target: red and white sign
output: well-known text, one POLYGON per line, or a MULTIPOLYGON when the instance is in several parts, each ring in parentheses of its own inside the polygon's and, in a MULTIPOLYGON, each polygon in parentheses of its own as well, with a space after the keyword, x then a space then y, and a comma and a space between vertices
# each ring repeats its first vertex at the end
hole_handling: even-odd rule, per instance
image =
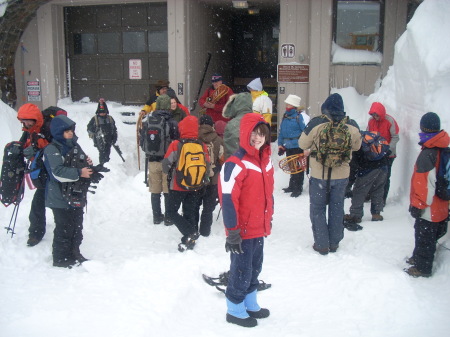
POLYGON ((40 82, 38 81, 27 81, 27 101, 41 101, 41 95, 40 82))
POLYGON ((129 79, 142 79, 142 63, 141 59, 130 59, 129 62, 129 79))

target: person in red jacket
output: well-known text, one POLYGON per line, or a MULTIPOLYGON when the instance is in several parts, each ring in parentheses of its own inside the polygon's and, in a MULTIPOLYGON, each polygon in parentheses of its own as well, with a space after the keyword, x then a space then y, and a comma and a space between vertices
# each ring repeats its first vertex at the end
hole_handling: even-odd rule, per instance
MULTIPOLYGON (((36 105, 30 103, 26 103, 19 108, 17 118, 22 124, 22 129, 24 132, 21 139, 24 150, 23 152, 26 159, 32 160, 37 150, 46 147, 49 142, 45 137, 41 131, 44 124, 44 118, 42 113, 36 105)), ((29 217, 30 224, 29 231, 29 238, 26 244, 31 247, 37 245, 42 239, 45 234, 46 230, 45 189, 36 189, 31 206, 29 217)))
POLYGON ((384 193, 383 200, 385 205, 390 186, 390 182, 391 170, 393 162, 396 157, 396 146, 399 140, 399 128, 397 123, 394 118, 386 113, 386 110, 382 103, 374 102, 371 106, 369 113, 370 117, 368 124, 367 131, 375 132, 379 132, 382 137, 387 140, 389 144, 391 152, 388 162, 388 170, 385 184, 384 189, 384 193))
MULTIPOLYGON (((178 185, 176 177, 176 171, 172 166, 176 165, 180 155, 178 150, 178 146, 181 140, 185 139, 198 140, 198 120, 196 116, 191 115, 184 118, 178 125, 180 139, 172 141, 169 146, 162 162, 162 171, 169 175, 169 191, 166 214, 169 221, 174 223, 183 236, 178 248, 181 253, 187 249, 193 249, 199 236, 197 229, 197 206, 204 189, 194 190, 186 190, 178 185), (178 214, 178 210, 182 204, 182 215, 178 214)), ((205 155, 207 163, 207 173, 209 170, 209 163, 210 159, 208 154, 208 150, 205 144, 203 144, 203 151, 205 155)))
POLYGON ((222 111, 229 98, 233 93, 232 89, 227 86, 223 84, 223 80, 222 76, 218 74, 214 74, 212 77, 212 85, 207 89, 199 100, 199 103, 202 108, 200 114, 206 113, 206 114, 211 116, 214 122, 221 120, 227 122, 230 120, 222 116, 222 111))
POLYGON ((450 138, 446 131, 440 129, 440 120, 438 115, 433 112, 429 112, 422 116, 420 123, 421 132, 419 145, 421 145, 422 149, 416 161, 413 174, 411 179, 410 202, 409 210, 412 217, 416 219, 414 227, 415 231, 415 247, 412 256, 406 262, 412 265, 409 269, 404 269, 408 274, 414 277, 427 277, 431 276, 433 263, 437 240, 443 236, 447 231, 449 211, 449 202, 439 198, 435 193, 435 189, 437 170, 440 163, 440 149, 448 147, 450 143, 450 138))
POLYGON ((247 327, 253 327, 257 325, 256 318, 267 318, 270 314, 269 310, 260 307, 257 302, 258 276, 261 272, 263 260, 264 237, 270 235, 272 218, 274 211, 273 195, 274 187, 274 170, 271 159, 270 136, 270 126, 261 115, 249 113, 244 115, 240 124, 240 148, 231 156, 227 160, 221 170, 219 185, 219 195, 227 237, 225 247, 231 258, 229 278, 226 293, 227 310, 226 321, 232 323, 247 327))

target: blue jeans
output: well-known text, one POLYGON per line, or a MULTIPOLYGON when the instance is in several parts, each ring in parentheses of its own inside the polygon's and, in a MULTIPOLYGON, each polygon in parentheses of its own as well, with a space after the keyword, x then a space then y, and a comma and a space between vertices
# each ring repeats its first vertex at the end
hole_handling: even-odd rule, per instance
POLYGON ((315 244, 318 249, 325 249, 331 246, 337 246, 343 238, 343 233, 344 229, 343 225, 344 207, 345 190, 348 183, 348 178, 344 179, 335 179, 329 181, 329 204, 327 205, 327 180, 311 178, 309 190, 310 198, 310 216, 315 244), (328 222, 327 219, 327 207, 328 205, 328 222))
POLYGON ((230 260, 231 260, 229 277, 226 292, 227 299, 236 304, 243 302, 246 295, 257 289, 258 285, 258 277, 261 271, 263 262, 264 237, 259 237, 261 238, 247 239, 243 240, 241 246, 244 253, 242 254, 234 254, 230 253, 230 260))

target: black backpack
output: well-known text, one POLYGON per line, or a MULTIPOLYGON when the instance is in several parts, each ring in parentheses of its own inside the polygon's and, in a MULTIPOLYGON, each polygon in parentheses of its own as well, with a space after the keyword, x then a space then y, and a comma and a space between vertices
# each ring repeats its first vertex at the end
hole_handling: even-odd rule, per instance
POLYGON ((60 108, 55 106, 51 106, 41 111, 43 115, 44 119, 44 122, 42 127, 41 128, 40 132, 44 137, 50 143, 53 138, 50 131, 50 124, 52 120, 56 115, 57 112, 62 110, 64 110, 60 108))
POLYGON ((22 142, 14 141, 6 144, 4 151, 0 182, 0 200, 6 207, 12 204, 18 205, 22 200, 24 192, 24 175, 26 166, 23 155, 22 142))
POLYGON ((168 120, 162 116, 157 114, 153 115, 155 112, 151 115, 148 115, 146 119, 143 124, 141 131, 140 144, 142 149, 148 156, 157 157, 163 158, 169 146, 171 141, 170 136, 170 124, 168 120))

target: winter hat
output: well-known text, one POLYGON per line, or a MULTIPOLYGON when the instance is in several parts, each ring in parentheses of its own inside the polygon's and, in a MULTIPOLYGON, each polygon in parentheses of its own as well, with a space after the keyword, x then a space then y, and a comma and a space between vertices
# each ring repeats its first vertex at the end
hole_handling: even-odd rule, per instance
POLYGON ((169 88, 169 86, 170 82, 166 80, 158 80, 156 84, 155 85, 156 90, 158 91, 163 88, 165 87, 169 88))
POLYGON ((214 82, 223 81, 222 75, 221 75, 217 73, 216 73, 212 75, 212 80, 213 84, 214 82))
POLYGON ((219 120, 215 122, 214 125, 215 130, 218 135, 223 138, 225 130, 225 128, 227 124, 226 122, 222 120, 219 120))
POLYGON ((261 91, 263 90, 263 86, 260 78, 257 78, 253 80, 247 85, 247 89, 250 91, 261 91))
POLYGON ((211 116, 204 114, 206 115, 202 115, 199 120, 199 124, 202 125, 206 124, 211 126, 215 125, 214 124, 213 120, 211 116))
POLYGON ((298 96, 290 94, 286 99, 284 102, 293 106, 297 108, 300 107, 301 98, 298 96))
POLYGON ((109 111, 107 106, 103 98, 100 98, 99 101, 98 106, 96 112, 96 114, 103 113, 107 112, 105 113, 109 114, 109 111))
POLYGON ((441 130, 440 119, 438 115, 436 113, 432 112, 427 112, 429 113, 424 114, 421 119, 420 122, 420 128, 422 132, 427 133, 435 133, 440 131, 441 130))
POLYGON ((326 114, 332 116, 345 116, 344 106, 342 98, 339 94, 335 93, 328 97, 322 105, 321 108, 322 114, 326 114))
POLYGON ((171 99, 168 95, 164 94, 165 95, 160 95, 156 100, 156 110, 170 110, 171 106, 171 99))
POLYGON ((165 93, 172 99, 173 97, 176 101, 178 105, 179 104, 181 103, 176 95, 175 91, 171 88, 168 88, 167 92, 165 93))

